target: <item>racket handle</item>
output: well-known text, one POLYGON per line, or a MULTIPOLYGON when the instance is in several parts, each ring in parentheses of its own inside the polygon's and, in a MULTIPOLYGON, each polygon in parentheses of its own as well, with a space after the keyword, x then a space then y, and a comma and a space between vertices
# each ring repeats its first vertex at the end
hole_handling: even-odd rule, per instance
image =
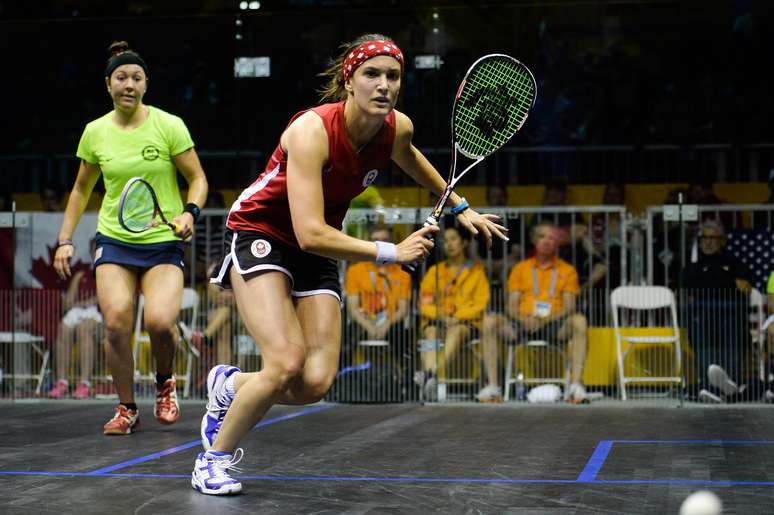
MULTIPOLYGON (((419 265, 419 261, 415 261, 415 262, 403 264, 401 268, 404 271, 410 274, 414 274, 419 265)), ((428 217, 423 224, 423 227, 438 225, 438 221, 431 213, 428 217)), ((433 240, 433 236, 430 233, 426 235, 426 239, 433 240)))
POLYGON ((401 266, 402 270, 407 273, 413 275, 416 271, 418 264, 418 262, 414 262, 412 263, 408 263, 401 266))

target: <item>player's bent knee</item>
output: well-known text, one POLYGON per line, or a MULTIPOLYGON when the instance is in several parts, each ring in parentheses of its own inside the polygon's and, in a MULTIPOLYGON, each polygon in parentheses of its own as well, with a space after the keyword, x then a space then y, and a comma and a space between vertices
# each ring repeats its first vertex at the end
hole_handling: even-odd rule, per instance
POLYGON ((301 378, 303 373, 304 363, 304 357, 300 355, 296 356, 291 353, 278 361, 272 366, 267 368, 273 371, 272 375, 275 379, 277 389, 283 391, 291 386, 293 382, 301 378))
POLYGON ((159 336, 171 334, 174 330, 174 322, 165 318, 155 318, 145 317, 144 324, 145 330, 152 336, 159 335, 159 336))
POLYGON ((106 320, 105 327, 105 335, 108 342, 112 345, 118 343, 120 343, 128 338, 131 334, 131 326, 128 324, 120 320, 106 320))
POLYGON ((304 391, 307 403, 312 403, 321 400, 327 393, 330 389, 335 379, 335 373, 333 374, 320 375, 305 380, 304 391))

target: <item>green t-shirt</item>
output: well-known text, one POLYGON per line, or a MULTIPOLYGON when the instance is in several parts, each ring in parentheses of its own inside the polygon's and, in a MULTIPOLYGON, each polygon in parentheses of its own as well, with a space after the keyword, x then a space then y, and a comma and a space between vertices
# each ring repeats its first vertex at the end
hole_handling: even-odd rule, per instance
POLYGON ((767 294, 774 294, 774 272, 772 272, 769 277, 767 285, 767 294))
POLYGON ((99 214, 97 231, 104 235, 125 242, 142 244, 177 240, 173 232, 165 224, 138 234, 129 232, 122 228, 118 221, 118 202, 123 188, 130 178, 140 176, 152 185, 164 215, 170 221, 181 213, 183 206, 177 182, 176 167, 172 158, 194 146, 189 132, 182 119, 149 105, 148 118, 138 127, 128 130, 121 129, 112 120, 113 112, 109 113, 87 124, 77 149, 77 157, 91 164, 97 164, 101 168, 106 191, 99 214))

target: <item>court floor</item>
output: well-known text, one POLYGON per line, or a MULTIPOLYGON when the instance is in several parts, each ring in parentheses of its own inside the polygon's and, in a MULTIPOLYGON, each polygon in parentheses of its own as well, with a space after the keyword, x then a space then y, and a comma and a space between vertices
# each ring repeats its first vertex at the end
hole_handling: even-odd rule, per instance
POLYGON ((0 426, 0 513, 138 513, 248 513, 475 513, 542 514, 635 513, 676 514, 683 499, 694 490, 710 489, 720 496, 728 514, 774 513, 774 409, 770 407, 664 407, 645 404, 572 406, 452 405, 346 405, 324 404, 302 407, 274 407, 244 442, 243 494, 231 497, 208 497, 195 492, 189 484, 193 460, 199 449, 198 429, 203 403, 183 403, 181 423, 164 427, 154 422, 151 404, 141 404, 142 431, 127 437, 104 437, 99 430, 112 411, 112 402, 52 402, 2 403, 3 422, 0 426))

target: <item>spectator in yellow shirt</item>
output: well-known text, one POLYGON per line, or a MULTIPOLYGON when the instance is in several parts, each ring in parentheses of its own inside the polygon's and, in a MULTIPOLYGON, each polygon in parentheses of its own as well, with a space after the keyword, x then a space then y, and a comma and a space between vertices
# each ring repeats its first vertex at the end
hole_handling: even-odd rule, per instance
POLYGON ((502 399, 498 378, 499 344, 501 340, 514 341, 518 343, 538 339, 554 344, 558 341, 569 341, 572 354, 571 386, 565 394, 565 400, 581 401, 586 397, 582 380, 587 344, 587 321, 585 316, 575 312, 575 302, 579 292, 578 274, 573 266, 559 258, 557 254, 561 237, 557 228, 550 222, 542 221, 533 227, 531 237, 535 247, 535 255, 517 264, 511 271, 508 281, 509 300, 506 314, 495 313, 485 315, 483 322, 481 343, 488 384, 479 392, 478 400, 482 402, 496 402, 502 399))
MULTIPOLYGON (((445 371, 463 343, 477 336, 483 314, 490 297, 490 287, 483 264, 472 262, 467 255, 470 239, 469 234, 463 228, 449 227, 444 231, 443 244, 446 259, 428 269, 420 284, 420 309, 422 317, 422 335, 426 342, 435 342, 444 334, 441 360, 445 371)), ((426 399, 434 399, 437 385, 438 349, 432 348, 420 349, 423 371, 415 379, 423 386, 426 399)))

